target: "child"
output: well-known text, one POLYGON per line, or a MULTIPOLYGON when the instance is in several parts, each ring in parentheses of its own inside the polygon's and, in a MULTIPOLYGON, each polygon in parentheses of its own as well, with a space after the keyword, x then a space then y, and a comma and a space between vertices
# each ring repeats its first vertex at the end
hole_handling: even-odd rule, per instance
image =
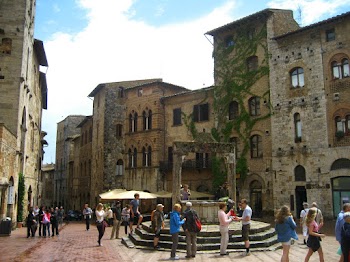
MULTIPOLYGON (((129 225, 130 219, 130 205, 128 205, 124 207, 121 214, 122 221, 122 225, 124 225, 125 229, 125 234, 127 234, 127 229, 129 225)), ((131 232, 132 234, 132 229, 131 232)))
POLYGON ((295 230, 296 229, 296 225, 295 221, 294 221, 291 213, 289 207, 285 206, 282 206, 280 210, 277 212, 276 217, 276 221, 275 219, 276 224, 275 228, 278 236, 278 241, 282 243, 283 251, 281 262, 285 262, 289 261, 289 252, 291 244, 291 240, 292 238, 298 240, 298 237, 295 230))
POLYGON ((326 234, 320 234, 318 233, 319 227, 316 221, 315 222, 316 212, 317 210, 314 208, 310 208, 307 214, 306 221, 306 223, 308 227, 308 232, 309 236, 307 241, 307 245, 309 248, 308 252, 305 258, 305 262, 309 261, 310 258, 312 254, 317 250, 319 254, 319 258, 320 262, 324 262, 323 253, 322 248, 320 244, 320 238, 324 238, 326 234))
POLYGON ((350 261, 350 256, 349 252, 350 246, 350 212, 345 212, 343 218, 345 223, 344 224, 341 231, 341 249, 344 257, 344 261, 350 261))

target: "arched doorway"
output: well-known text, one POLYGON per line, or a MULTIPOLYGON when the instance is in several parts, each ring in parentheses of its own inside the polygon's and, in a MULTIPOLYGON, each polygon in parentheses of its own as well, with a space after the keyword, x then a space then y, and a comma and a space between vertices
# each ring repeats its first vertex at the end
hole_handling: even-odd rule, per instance
POLYGON ((250 201, 251 207, 253 210, 253 216, 256 217, 262 217, 262 184, 257 180, 255 180, 251 182, 249 187, 250 189, 250 201))

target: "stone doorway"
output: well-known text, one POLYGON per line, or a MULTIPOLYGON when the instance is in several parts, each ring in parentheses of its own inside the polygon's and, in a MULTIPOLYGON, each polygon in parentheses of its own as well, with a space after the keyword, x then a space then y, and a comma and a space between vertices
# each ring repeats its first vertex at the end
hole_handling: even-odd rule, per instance
POLYGON ((251 207, 253 210, 253 216, 256 217, 262 217, 262 184, 257 180, 255 180, 251 182, 249 187, 250 189, 250 199, 251 207))

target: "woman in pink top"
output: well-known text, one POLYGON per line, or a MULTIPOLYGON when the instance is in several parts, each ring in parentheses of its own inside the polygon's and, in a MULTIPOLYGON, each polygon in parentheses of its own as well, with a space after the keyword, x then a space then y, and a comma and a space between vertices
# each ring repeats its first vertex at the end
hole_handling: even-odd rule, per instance
POLYGON ((223 255, 228 255, 228 253, 226 250, 228 245, 229 235, 229 227, 228 229, 229 224, 233 221, 231 217, 230 216, 230 211, 227 213, 225 212, 227 208, 226 204, 224 203, 220 203, 219 205, 218 218, 220 225, 221 240, 220 249, 220 255, 225 256, 223 255))
POLYGON ((309 236, 307 241, 307 245, 309 249, 304 261, 307 262, 315 251, 318 251, 319 255, 319 258, 320 262, 324 262, 324 260, 322 248, 320 244, 320 238, 322 238, 326 236, 323 234, 318 233, 319 227, 319 226, 315 220, 317 210, 315 208, 311 208, 308 212, 306 219, 306 224, 308 228, 308 232, 309 236))

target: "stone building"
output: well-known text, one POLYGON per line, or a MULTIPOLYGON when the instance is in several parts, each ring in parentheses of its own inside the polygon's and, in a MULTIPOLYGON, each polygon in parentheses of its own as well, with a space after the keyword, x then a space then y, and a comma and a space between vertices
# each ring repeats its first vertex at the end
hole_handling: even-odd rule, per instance
POLYGON ((71 138, 76 135, 80 135, 80 128, 77 126, 84 120, 85 116, 81 115, 72 115, 68 116, 57 124, 56 147, 56 156, 54 184, 54 206, 64 206, 65 209, 68 210, 70 206, 68 195, 68 193, 72 189, 67 187, 70 186, 69 181, 71 181, 71 170, 69 164, 70 159, 72 159, 74 151, 74 145, 71 141, 71 138))
POLYGON ((55 164, 51 163, 52 164, 45 164, 42 166, 41 183, 42 186, 41 191, 42 193, 40 197, 41 200, 38 206, 42 206, 43 205, 49 207, 54 205, 54 200, 53 196, 54 188, 55 164))
POLYGON ((10 154, 10 159, 5 160, 10 166, 5 173, 1 173, 2 179, 2 205, 0 217, 9 216, 15 223, 17 214, 18 196, 18 185, 19 173, 24 174, 25 187, 23 208, 25 216, 28 207, 38 204, 40 192, 38 192, 42 157, 41 129, 42 109, 47 109, 47 90, 45 73, 40 71, 39 66, 48 67, 43 42, 34 38, 35 1, 16 1, 0 1, 0 86, 1 90, 0 103, 0 123, 3 123, 2 128, 4 136, 2 143, 10 145, 13 150, 10 154), (13 136, 17 140, 13 146, 13 136))
POLYGON ((166 83, 159 79, 139 80, 100 84, 88 95, 94 97, 93 114, 92 162, 91 186, 92 190, 91 195, 95 197, 95 204, 98 200, 98 194, 113 188, 122 188, 155 191, 163 189, 159 175, 159 162, 164 154, 164 109, 159 100, 164 96, 185 91, 185 88, 166 83))

